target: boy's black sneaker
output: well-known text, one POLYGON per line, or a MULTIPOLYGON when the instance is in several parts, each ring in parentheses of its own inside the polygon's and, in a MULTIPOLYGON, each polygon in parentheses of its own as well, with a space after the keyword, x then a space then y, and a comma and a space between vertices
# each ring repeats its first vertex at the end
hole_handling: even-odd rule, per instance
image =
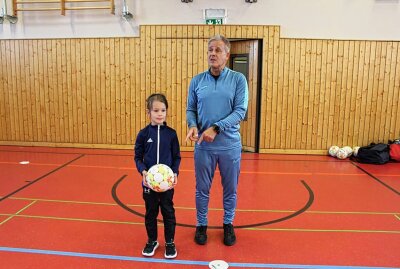
POLYGON ((207 226, 197 226, 196 229, 196 231, 194 239, 197 244, 201 245, 205 245, 207 241, 207 226))
POLYGON ((156 249, 158 248, 159 244, 157 241, 150 241, 146 243, 146 245, 142 251, 142 255, 150 257, 154 255, 156 249))
POLYGON ((176 257, 177 256, 177 252, 174 242, 170 242, 172 243, 166 243, 165 246, 165 258, 170 259, 172 259, 176 257))
POLYGON ((228 246, 231 246, 235 244, 236 242, 236 238, 233 225, 231 224, 223 224, 224 234, 224 244, 228 246))

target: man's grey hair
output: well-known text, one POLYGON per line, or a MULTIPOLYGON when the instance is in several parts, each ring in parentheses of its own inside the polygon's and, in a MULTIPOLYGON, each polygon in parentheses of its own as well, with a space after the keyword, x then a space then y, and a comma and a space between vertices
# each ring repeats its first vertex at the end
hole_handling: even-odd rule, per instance
POLYGON ((216 41, 223 41, 225 45, 225 52, 227 53, 231 52, 230 51, 231 46, 229 40, 222 35, 218 34, 210 38, 208 42, 208 46, 209 46, 211 42, 216 41))

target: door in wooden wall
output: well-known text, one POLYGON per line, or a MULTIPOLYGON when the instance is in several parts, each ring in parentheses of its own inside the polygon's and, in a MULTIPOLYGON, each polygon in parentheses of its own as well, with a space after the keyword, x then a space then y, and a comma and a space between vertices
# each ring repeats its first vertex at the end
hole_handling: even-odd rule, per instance
POLYGON ((249 98, 248 109, 245 120, 241 124, 241 133, 243 148, 244 151, 254 152, 258 152, 258 140, 259 136, 258 132, 259 128, 258 124, 259 94, 259 63, 261 62, 259 58, 260 46, 258 40, 241 40, 239 41, 231 41, 231 54, 229 64, 230 68, 236 71, 243 73, 247 78, 249 89, 249 98))

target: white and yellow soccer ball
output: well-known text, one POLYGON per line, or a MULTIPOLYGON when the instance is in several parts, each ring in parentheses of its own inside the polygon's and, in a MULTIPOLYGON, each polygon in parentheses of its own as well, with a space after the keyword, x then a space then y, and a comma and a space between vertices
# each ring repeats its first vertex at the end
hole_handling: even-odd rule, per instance
POLYGON ((348 157, 352 155, 353 154, 353 150, 350 146, 346 146, 342 148, 347 152, 347 155, 348 157))
POLYGON ((146 177, 146 182, 149 187, 154 191, 159 192, 164 192, 172 188, 173 187, 174 179, 174 174, 171 168, 166 165, 162 164, 156 164, 151 167, 148 171, 146 177))
POLYGON ((328 151, 329 155, 333 157, 337 157, 336 156, 340 148, 338 146, 334 145, 330 147, 328 151))
POLYGON ((354 148, 353 146, 353 154, 356 158, 358 154, 358 150, 361 148, 359 146, 355 146, 354 148))
POLYGON ((336 156, 337 158, 342 160, 347 158, 348 157, 348 153, 346 149, 342 148, 340 148, 339 151, 338 151, 336 156))

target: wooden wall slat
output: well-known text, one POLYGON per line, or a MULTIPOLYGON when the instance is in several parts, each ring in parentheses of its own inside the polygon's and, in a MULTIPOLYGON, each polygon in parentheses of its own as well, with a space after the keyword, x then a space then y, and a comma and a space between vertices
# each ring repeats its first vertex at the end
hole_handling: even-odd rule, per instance
MULTIPOLYGON (((185 118, 187 91, 191 78, 207 68, 207 41, 210 36, 220 32, 229 38, 248 39, 261 39, 263 60, 260 64, 262 68, 260 120, 259 132, 260 152, 291 153, 324 153, 330 145, 349 146, 363 145, 373 142, 385 142, 400 136, 400 46, 398 41, 369 41, 282 39, 279 33, 279 26, 199 25, 140 26, 140 38, 114 38, 26 40, 0 40, 0 60, 3 64, 0 74, 0 140, 2 144, 118 147, 132 148, 137 132, 148 123, 145 105, 146 96, 156 91, 165 92, 170 104, 168 115, 169 125, 176 129, 183 149, 188 150, 193 149, 193 143, 184 141, 187 130, 185 118)), ((252 102, 248 114, 252 124, 241 129, 253 130, 256 107, 252 102)), ((255 136, 243 132, 243 141, 248 145, 255 144, 255 136)), ((254 55, 255 66, 257 51, 249 42, 241 46, 254 55)), ((256 76, 251 68, 249 82, 255 88, 256 76)), ((255 99, 254 92, 250 99, 255 99)))

